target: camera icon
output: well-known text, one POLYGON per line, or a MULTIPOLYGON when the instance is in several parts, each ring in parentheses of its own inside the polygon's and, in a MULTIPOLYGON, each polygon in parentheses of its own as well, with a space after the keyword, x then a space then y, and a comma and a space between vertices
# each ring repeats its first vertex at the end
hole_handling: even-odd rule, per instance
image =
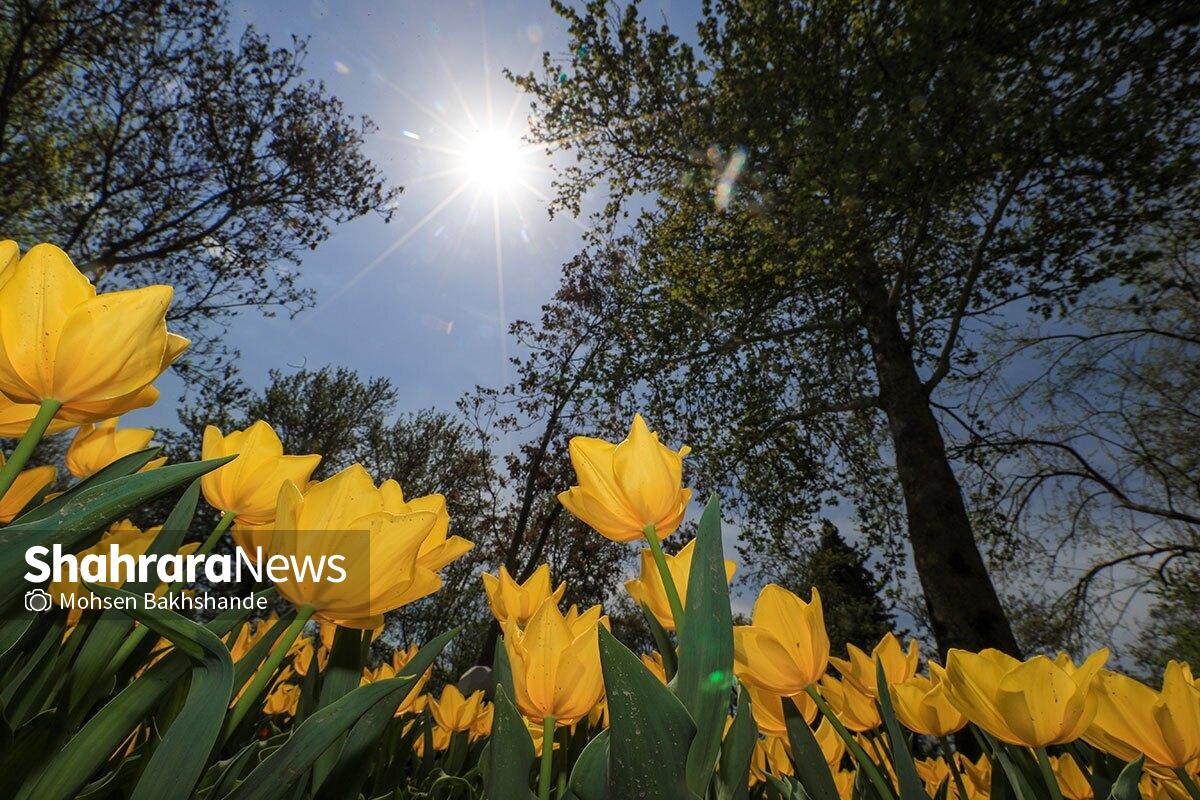
POLYGON ((26 592, 24 599, 24 603, 26 611, 37 612, 43 612, 49 610, 52 604, 52 596, 47 592, 39 587, 26 592))

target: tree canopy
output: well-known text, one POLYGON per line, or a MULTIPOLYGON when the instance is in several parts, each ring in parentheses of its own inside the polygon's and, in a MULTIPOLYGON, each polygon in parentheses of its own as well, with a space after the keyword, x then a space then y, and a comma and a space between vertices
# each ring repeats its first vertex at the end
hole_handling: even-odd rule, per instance
POLYGON ((649 24, 635 3, 620 9, 595 0, 578 9, 554 3, 571 30, 570 56, 546 55, 543 72, 515 77, 533 96, 537 139, 576 157, 557 179, 557 207, 576 211, 586 190, 601 184, 610 192, 594 247, 617 252, 596 279, 627 313, 611 322, 604 392, 624 385, 667 428, 694 446, 703 483, 731 494, 747 522, 743 553, 752 561, 767 539, 849 497, 872 541, 907 540, 939 646, 1018 648, 978 548, 958 476, 947 449, 952 382, 977 364, 982 334, 1010 314, 1051 317, 1070 310, 1082 291, 1117 274, 1136 274, 1156 253, 1139 234, 1168 216, 1177 192, 1195 181, 1198 30, 1182 4, 1091 3, 791 2, 708 1, 694 37, 649 24))

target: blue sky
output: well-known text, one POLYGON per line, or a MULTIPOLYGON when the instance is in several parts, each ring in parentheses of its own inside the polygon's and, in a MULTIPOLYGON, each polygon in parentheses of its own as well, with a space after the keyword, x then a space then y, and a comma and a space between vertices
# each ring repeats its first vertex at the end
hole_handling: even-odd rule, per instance
MULTIPOLYGON (((373 216, 342 226, 301 265, 302 283, 317 291, 317 306, 293 318, 243 314, 226 339, 241 350, 240 370, 251 385, 262 385, 269 369, 336 364, 392 379, 399 387, 402 408, 447 407, 475 384, 498 385, 506 379, 505 355, 512 349, 503 332, 508 321, 534 317, 556 287, 561 264, 580 248, 581 222, 567 218, 548 220, 545 198, 551 178, 546 157, 537 151, 522 154, 519 169, 497 182, 476 180, 489 166, 471 161, 474 144, 489 131, 505 130, 510 143, 525 130, 529 104, 502 76, 503 67, 525 72, 539 64, 542 52, 564 53, 567 28, 543 0, 484 2, 343 2, 266 0, 230 3, 233 32, 251 23, 281 44, 293 35, 309 38, 308 75, 321 81, 354 113, 367 114, 380 128, 368 141, 367 153, 393 183, 405 186, 391 224, 373 216)), ((179 394, 178 382, 163 380, 164 402, 128 420, 162 426, 174 423, 173 398, 179 394)), ((677 28, 690 29, 696 6, 648 3, 643 10, 653 19, 664 18, 677 28)))

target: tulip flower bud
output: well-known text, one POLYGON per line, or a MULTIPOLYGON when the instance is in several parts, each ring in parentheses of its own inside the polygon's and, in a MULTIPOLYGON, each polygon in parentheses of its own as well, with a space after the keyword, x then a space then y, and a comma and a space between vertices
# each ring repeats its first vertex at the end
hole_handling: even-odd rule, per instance
MULTIPOLYGON (((87 423, 80 426, 66 453, 65 462, 70 472, 76 477, 81 479, 91 476, 121 458, 146 449, 155 433, 154 429, 140 428, 117 429, 118 419, 113 418, 97 423, 87 423)), ((141 471, 157 468, 166 462, 166 457, 152 460, 141 471)))
MULTIPOLYGON (((1067 659, 1052 660, 1040 655, 1023 662, 991 648, 976 654, 952 648, 949 653, 945 670, 939 675, 946 697, 968 720, 1006 743, 1031 747, 1042 747, 1070 742, 1080 737, 1091 723, 1096 713, 1099 692, 1095 677, 1109 656, 1106 648, 1096 652, 1077 668, 1067 659)), ((936 673, 940 670, 934 664, 930 669, 936 673)))
POLYGON ((734 627, 735 670, 744 682, 784 696, 798 695, 819 680, 825 672, 829 658, 829 640, 825 628, 819 592, 814 587, 811 600, 808 604, 779 585, 767 584, 760 593, 753 608, 751 625, 734 627))
MULTIPOLYGON (((634 601, 647 606, 664 629, 674 630, 674 622, 666 591, 650 550, 645 548, 641 552, 641 570, 639 578, 626 582, 625 587, 634 601)), ((676 555, 666 555, 665 560, 682 602, 686 604, 687 590, 692 560, 695 548, 695 538, 686 544, 676 555)), ((725 560, 725 568, 727 581, 731 580, 736 568, 732 561, 725 560)))
MULTIPOLYGON (((204 429, 201 458, 208 460, 237 455, 232 461, 202 476, 201 485, 206 501, 220 511, 234 514, 238 526, 260 526, 269 524, 274 520, 280 488, 286 480, 302 488, 308 485, 311 474, 321 460, 320 455, 284 455, 282 442, 274 430, 265 421, 258 421, 243 431, 234 431, 227 435, 211 425, 204 429)), ((248 536, 238 543, 244 545, 252 539, 248 536)))
POLYGON ((520 626, 525 625, 543 601, 551 597, 556 604, 560 600, 566 588, 565 581, 552 590, 552 583, 549 565, 543 564, 535 570, 523 584, 518 584, 509 574, 506 568, 502 565, 499 571, 499 578, 484 572, 481 577, 492 612, 497 621, 502 623, 512 618, 520 626))
POLYGON ((512 670, 516 705, 525 716, 535 721, 553 717, 557 725, 570 725, 589 713, 603 694, 604 688, 598 642, 598 625, 608 623, 596 607, 570 620, 562 615, 553 599, 547 599, 539 607, 523 631, 510 619, 504 623, 504 644, 512 670))
POLYGON ((174 292, 170 286, 152 286, 97 295, 95 288, 62 250, 50 244, 38 244, 12 266, 15 243, 3 242, 0 250, 7 254, 0 296, 0 391, 16 404, 38 404, 47 399, 60 403, 57 418, 74 422, 94 422, 153 404, 159 395, 152 382, 187 348, 188 341, 167 331, 165 317, 174 292))
POLYGON ((628 438, 617 444, 594 438, 578 436, 570 440, 569 451, 579 484, 560 494, 558 499, 574 515, 607 538, 619 542, 630 542, 643 538, 646 526, 653 525, 658 539, 666 538, 679 527, 692 494, 691 489, 681 488, 682 460, 690 448, 674 451, 660 443, 657 435, 649 430, 641 416, 636 414, 628 438))

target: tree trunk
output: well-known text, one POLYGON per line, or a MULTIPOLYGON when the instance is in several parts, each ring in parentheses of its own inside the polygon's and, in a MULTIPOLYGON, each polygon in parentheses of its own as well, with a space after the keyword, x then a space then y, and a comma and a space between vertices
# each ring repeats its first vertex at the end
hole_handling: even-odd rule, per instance
POLYGON ((978 549, 958 482, 950 466, 940 428, 930 408, 929 395, 918 374, 910 347, 887 300, 887 294, 877 274, 866 274, 857 282, 857 295, 863 310, 880 392, 880 404, 887 417, 905 503, 909 538, 936 642, 943 659, 950 648, 977 650, 990 647, 1018 656, 1017 642, 978 549))

